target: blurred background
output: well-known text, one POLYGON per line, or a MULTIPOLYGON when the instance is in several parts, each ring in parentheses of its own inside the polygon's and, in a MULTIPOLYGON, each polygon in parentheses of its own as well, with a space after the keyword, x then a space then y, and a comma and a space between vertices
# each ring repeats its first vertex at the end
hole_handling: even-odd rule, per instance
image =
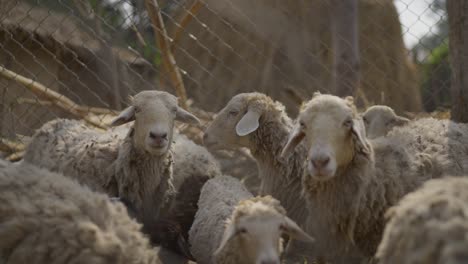
MULTIPOLYGON (((18 158, 29 136, 46 121, 59 117, 79 118, 96 127, 106 128, 106 118, 127 105, 129 96, 146 89, 166 90, 179 96, 182 105, 193 111, 207 123, 215 112, 221 109, 233 95, 242 92, 257 91, 265 93, 285 104, 289 114, 294 117, 297 113, 302 101, 309 99, 315 91, 354 96, 361 110, 376 103, 392 106, 398 114, 409 116, 430 115, 448 119, 453 104, 452 77, 449 42, 449 18, 445 0, 218 0, 1 0, 0 5, 0 150, 10 159, 18 158)), ((456 6, 462 2, 454 0, 451 7, 459 13, 454 14, 453 32, 457 33, 459 46, 463 44, 462 20, 467 10, 456 6)), ((195 128, 181 127, 198 142, 203 126, 195 128)))

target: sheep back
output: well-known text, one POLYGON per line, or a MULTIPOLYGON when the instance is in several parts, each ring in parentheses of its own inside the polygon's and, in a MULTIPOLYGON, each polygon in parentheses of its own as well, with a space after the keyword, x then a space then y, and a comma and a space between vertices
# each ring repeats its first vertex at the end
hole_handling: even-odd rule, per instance
POLYGON ((467 263, 468 255, 466 251, 468 247, 468 178, 454 178, 436 179, 428 181, 419 189, 407 195, 395 206, 389 209, 387 213, 389 220, 384 233, 382 241, 378 249, 376 256, 380 263, 384 264, 391 263, 422 263, 426 264, 459 263, 467 263))
POLYGON ((130 219, 124 206, 120 204, 113 204, 107 196, 96 193, 61 175, 44 170, 28 164, 0 166, 0 237, 0 259, 6 259, 10 263, 159 263, 154 251, 149 245, 149 241, 140 233, 140 225, 130 219))
POLYGON ((104 133, 91 128, 76 120, 57 119, 47 123, 37 130, 26 150, 24 160, 37 166, 56 172, 61 173, 69 177, 73 178, 97 191, 106 192, 110 195, 117 196, 117 187, 113 181, 112 176, 113 171, 111 164, 117 157, 120 144, 125 136, 124 132, 120 131, 104 133))

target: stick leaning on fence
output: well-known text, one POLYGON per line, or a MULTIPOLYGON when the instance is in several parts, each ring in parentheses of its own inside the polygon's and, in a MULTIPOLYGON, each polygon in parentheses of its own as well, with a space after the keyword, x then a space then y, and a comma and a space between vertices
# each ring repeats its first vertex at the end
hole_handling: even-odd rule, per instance
POLYGON ((94 119, 89 115, 83 111, 83 107, 77 104, 67 97, 58 93, 38 82, 33 80, 14 72, 9 70, 2 66, 0 66, 0 75, 6 79, 15 81, 21 84, 32 92, 37 96, 41 98, 45 99, 49 101, 54 105, 67 112, 86 121, 88 123, 99 128, 103 129, 107 129, 106 125, 94 119))

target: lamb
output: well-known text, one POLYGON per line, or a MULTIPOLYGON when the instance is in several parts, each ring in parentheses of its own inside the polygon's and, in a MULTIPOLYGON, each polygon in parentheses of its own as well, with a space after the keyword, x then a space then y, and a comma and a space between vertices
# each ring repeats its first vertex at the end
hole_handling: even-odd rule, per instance
POLYGON ((362 118, 364 122, 366 129, 366 134, 369 139, 373 139, 382 136, 384 136, 395 127, 400 126, 406 125, 410 120, 404 117, 399 116, 395 113, 393 109, 387 106, 383 105, 375 105, 370 107, 362 114, 362 118))
POLYGON ((457 264, 468 263, 468 254, 466 250, 468 246, 468 178, 450 177, 443 179, 436 179, 428 181, 418 190, 405 196, 398 204, 388 210, 386 215, 389 221, 385 229, 382 241, 375 257, 383 264, 397 263, 404 264, 441 264, 448 263, 457 264))
POLYGON ((202 189, 199 202, 199 210, 196 215, 195 221, 191 229, 189 238, 192 246, 192 252, 199 264, 212 263, 244 263, 248 264, 273 263, 279 263, 279 256, 281 252, 281 236, 283 232, 294 238, 309 241, 314 240, 298 227, 291 219, 286 216, 286 212, 277 200, 270 196, 260 197, 253 197, 239 181, 229 176, 220 176, 208 181, 202 189))
POLYGON ((311 252, 312 257, 325 252, 328 258, 337 263, 348 263, 371 258, 374 254, 384 228, 384 212, 406 194, 414 190, 427 180, 449 174, 457 176, 468 174, 468 165, 463 160, 468 160, 468 151, 466 147, 468 136, 468 125, 432 119, 419 120, 393 130, 386 136, 369 141, 366 137, 364 126, 356 111, 352 97, 342 98, 330 95, 317 94, 303 107, 282 154, 286 157, 300 141, 305 140, 309 150, 306 161, 307 168, 302 178, 303 193, 307 198, 307 205, 309 210, 308 231, 315 236, 318 242, 317 252, 311 252))
POLYGON ((111 203, 106 195, 97 193, 60 174, 53 173, 26 163, 20 165, 0 163, 0 262, 5 263, 140 263, 156 264, 161 263, 156 250, 150 246, 149 242, 140 231, 141 225, 130 219, 124 207, 120 204, 111 203))
POLYGON ((190 123, 200 123, 197 118, 177 105, 177 98, 169 93, 160 91, 142 91, 133 98, 132 105, 122 111, 118 117, 112 122, 112 126, 117 126, 136 120, 130 128, 115 129, 108 133, 101 133, 85 126, 78 121, 60 119, 49 122, 36 132, 26 151, 24 160, 74 178, 98 191, 102 191, 111 196, 116 196, 127 199, 135 206, 138 218, 144 224, 153 222, 159 217, 160 213, 168 211, 174 198, 175 192, 172 182, 172 168, 173 158, 170 150, 173 136, 174 119, 190 123))
POLYGON ((289 131, 292 127, 292 120, 288 117, 282 104, 261 93, 242 93, 233 97, 223 109, 218 113, 216 117, 206 130, 204 136, 204 144, 211 150, 216 150, 222 148, 233 148, 248 147, 258 164, 259 176, 261 178, 260 195, 271 195, 280 201, 281 205, 285 207, 289 217, 302 226, 306 218, 307 213, 304 209, 305 200, 301 196, 301 179, 303 167, 303 161, 306 156, 306 147, 298 147, 288 159, 284 160, 280 158, 281 151, 288 138, 289 131))

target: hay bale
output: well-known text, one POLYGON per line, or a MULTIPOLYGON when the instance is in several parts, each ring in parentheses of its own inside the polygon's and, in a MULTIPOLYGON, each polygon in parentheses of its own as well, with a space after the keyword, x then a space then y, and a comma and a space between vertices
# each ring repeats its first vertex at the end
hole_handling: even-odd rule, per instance
MULTIPOLYGON (((290 114, 295 115, 298 110, 298 98, 306 100, 316 91, 330 91, 331 83, 331 66, 333 55, 330 32, 330 7, 327 1, 321 0, 305 1, 270 1, 265 0, 253 1, 243 0, 227 1, 205 0, 208 6, 201 9, 194 20, 188 25, 175 50, 175 56, 179 66, 189 74, 185 77, 187 92, 197 105, 209 111, 217 111, 234 95, 240 92, 257 91, 263 92, 284 103, 290 114)), ((414 70, 408 60, 403 43, 398 14, 391 0, 360 0, 359 12, 360 16, 359 34, 362 69, 362 88, 365 95, 371 103, 382 103, 382 93, 384 98, 384 103, 393 107, 397 112, 421 110, 421 102, 414 70)), ((191 3, 189 0, 184 8, 180 8, 173 17, 179 17, 191 3)), ((177 25, 168 20, 169 32, 174 32, 177 25)))

